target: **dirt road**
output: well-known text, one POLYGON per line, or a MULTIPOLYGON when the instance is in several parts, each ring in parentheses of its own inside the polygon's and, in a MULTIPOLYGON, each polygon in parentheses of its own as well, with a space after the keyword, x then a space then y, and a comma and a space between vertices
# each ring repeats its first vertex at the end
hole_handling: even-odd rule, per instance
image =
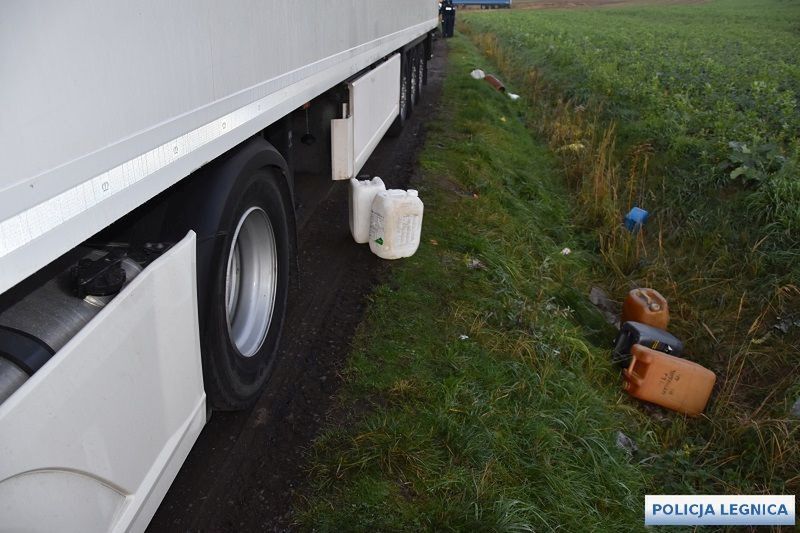
MULTIPOLYGON (((349 352, 352 336, 363 315, 367 296, 386 271, 388 265, 371 254, 367 246, 354 244, 348 232, 347 183, 331 185, 314 186, 300 209, 299 262, 300 280, 290 297, 290 305, 276 369, 263 395, 252 410, 238 413, 214 413, 150 524, 149 531, 283 531, 291 529, 293 500, 305 484, 304 452, 318 433, 340 385, 339 373, 349 352)), ((444 43, 437 41, 429 70, 429 81, 420 103, 399 138, 383 140, 361 173, 381 176, 389 187, 403 187, 415 171, 417 158, 425 137, 425 123, 432 117, 441 93, 446 54, 444 43)))

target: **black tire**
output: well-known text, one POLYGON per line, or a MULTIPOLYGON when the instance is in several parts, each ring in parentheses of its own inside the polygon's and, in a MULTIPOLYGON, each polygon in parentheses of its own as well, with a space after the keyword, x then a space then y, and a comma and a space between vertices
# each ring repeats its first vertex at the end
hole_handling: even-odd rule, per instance
POLYGON ((423 87, 426 83, 426 77, 425 68, 427 63, 424 43, 419 43, 416 48, 417 66, 417 74, 416 78, 417 84, 417 101, 422 100, 423 87))
POLYGON ((422 47, 423 51, 422 72, 422 85, 427 87, 428 83, 428 65, 430 58, 429 42, 428 44, 423 43, 422 47))
POLYGON ((399 113, 387 132, 390 137, 395 137, 399 136, 406 122, 410 116, 412 108, 411 99, 411 83, 410 54, 404 51, 401 55, 400 82, 400 106, 399 113))
POLYGON ((419 47, 416 47, 410 51, 411 63, 411 77, 410 81, 411 85, 411 98, 412 108, 418 104, 420 100, 421 76, 421 68, 422 60, 421 55, 419 52, 419 47))
MULTIPOLYGON (((277 169, 263 168, 241 175, 232 186, 222 209, 218 231, 225 235, 221 245, 216 247, 209 258, 207 291, 204 326, 201 337, 205 385, 212 408, 219 410, 235 410, 247 408, 257 400, 271 373, 285 318, 288 295, 292 247, 291 213, 282 190, 282 179, 277 169), (226 291, 232 247, 244 215, 249 213, 260 220, 262 212, 266 215, 274 237, 276 275, 273 308, 260 346, 256 340, 254 351, 245 357, 233 339, 228 314, 229 302, 226 291)), ((244 265, 241 270, 243 280, 245 269, 244 265)), ((259 308, 256 302, 252 308, 259 308)))

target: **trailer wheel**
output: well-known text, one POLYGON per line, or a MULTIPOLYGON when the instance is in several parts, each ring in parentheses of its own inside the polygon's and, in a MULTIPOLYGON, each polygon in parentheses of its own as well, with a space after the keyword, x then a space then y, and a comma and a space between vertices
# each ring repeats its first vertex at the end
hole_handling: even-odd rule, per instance
POLYGON ((422 51, 423 55, 422 64, 422 82, 423 86, 428 86, 428 71, 429 61, 431 57, 430 50, 430 45, 429 41, 422 44, 422 51))
POLYGON ((421 65, 422 59, 417 46, 414 49, 410 51, 411 65, 411 100, 412 106, 416 106, 419 102, 420 96, 421 74, 421 65))
POLYGON ((427 61, 424 42, 417 45, 415 53, 417 59, 416 62, 417 72, 416 81, 417 101, 422 99, 423 86, 427 83, 427 75, 426 71, 427 61))
POLYGON ((268 168, 257 170, 238 180, 228 196, 219 225, 219 232, 226 236, 211 259, 207 289, 210 293, 206 299, 206 326, 202 334, 205 385, 214 408, 221 410, 243 409, 253 404, 258 397, 271 372, 284 320, 288 294, 291 246, 289 214, 281 189, 278 172, 268 168))
POLYGON ((390 137, 396 137, 401 133, 406 121, 411 113, 411 57, 408 52, 403 52, 401 56, 400 81, 399 113, 387 132, 390 137))

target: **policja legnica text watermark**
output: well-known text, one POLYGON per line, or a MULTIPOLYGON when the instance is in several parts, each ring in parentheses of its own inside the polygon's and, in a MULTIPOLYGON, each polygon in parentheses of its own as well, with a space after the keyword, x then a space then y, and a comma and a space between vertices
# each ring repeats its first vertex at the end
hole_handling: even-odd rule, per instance
POLYGON ((795 495, 740 495, 730 496, 708 495, 645 495, 645 525, 715 525, 719 526, 736 525, 795 525, 795 495))

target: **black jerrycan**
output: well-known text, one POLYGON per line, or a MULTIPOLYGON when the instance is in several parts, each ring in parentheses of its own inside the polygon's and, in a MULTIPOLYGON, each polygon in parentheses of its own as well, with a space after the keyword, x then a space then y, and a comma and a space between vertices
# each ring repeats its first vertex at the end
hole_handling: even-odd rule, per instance
POLYGON ((684 347, 682 341, 667 331, 639 322, 630 321, 623 324, 613 343, 612 362, 624 366, 629 364, 632 356, 631 351, 633 345, 638 344, 670 355, 677 356, 681 354, 684 347))

